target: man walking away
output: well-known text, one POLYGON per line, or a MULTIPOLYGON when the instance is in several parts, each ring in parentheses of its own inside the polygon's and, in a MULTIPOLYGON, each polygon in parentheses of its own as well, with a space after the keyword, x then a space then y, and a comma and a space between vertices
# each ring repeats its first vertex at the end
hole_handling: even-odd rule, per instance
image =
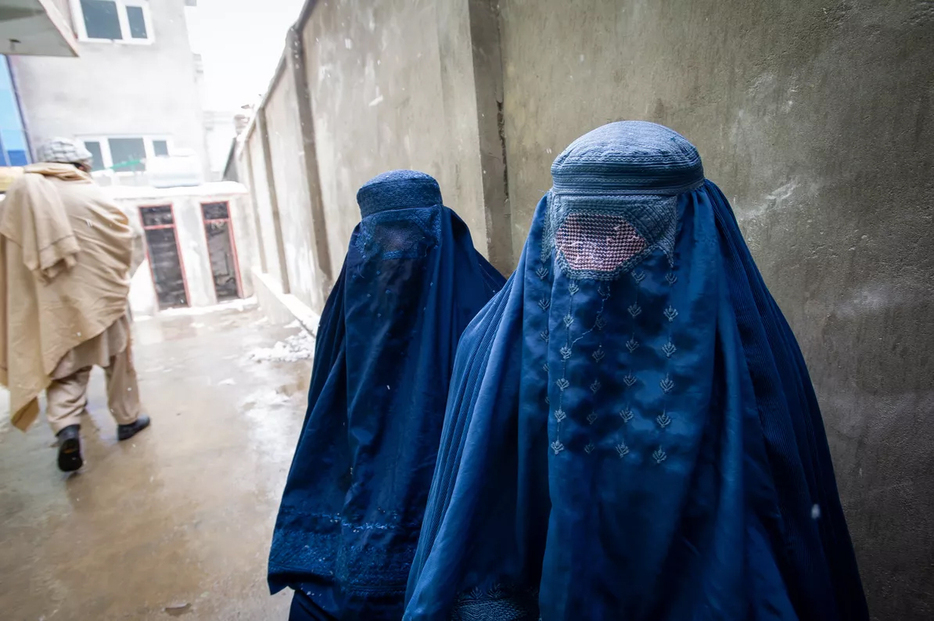
POLYGON ((90 178, 92 153, 70 140, 56 139, 40 147, 37 154, 42 163, 25 167, 23 176, 14 182, 0 206, 0 382, 10 389, 12 423, 24 432, 38 416, 38 394, 47 390, 47 418, 58 439, 58 466, 67 473, 82 467, 79 432, 80 418, 86 407, 90 368, 101 365, 106 371, 109 408, 118 425, 118 440, 126 440, 148 426, 151 420, 141 412, 136 375, 132 360, 127 298, 132 271, 141 261, 141 246, 134 249, 134 242, 142 243, 129 220, 90 178))

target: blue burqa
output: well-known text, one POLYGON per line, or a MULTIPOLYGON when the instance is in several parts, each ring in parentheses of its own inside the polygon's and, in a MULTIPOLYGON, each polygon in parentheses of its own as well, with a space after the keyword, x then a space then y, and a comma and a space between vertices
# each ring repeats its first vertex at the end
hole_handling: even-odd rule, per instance
POLYGON ((651 621, 752 620, 864 621, 868 616, 849 536, 840 506, 824 429, 809 378, 795 339, 757 271, 725 197, 704 175, 698 151, 678 133, 649 122, 622 122, 606 125, 576 140, 552 166, 554 187, 539 203, 517 271, 466 330, 457 353, 438 462, 407 594, 406 620, 651 621))
POLYGON ((292 616, 316 619, 400 620, 406 583, 416 544, 436 459, 455 350, 463 329, 505 281, 474 248, 467 226, 443 204, 437 182, 425 173, 395 170, 370 180, 356 195, 363 219, 353 233, 344 267, 326 303, 319 326, 306 416, 279 510, 269 559, 268 580, 273 593, 287 586, 297 590, 292 616))

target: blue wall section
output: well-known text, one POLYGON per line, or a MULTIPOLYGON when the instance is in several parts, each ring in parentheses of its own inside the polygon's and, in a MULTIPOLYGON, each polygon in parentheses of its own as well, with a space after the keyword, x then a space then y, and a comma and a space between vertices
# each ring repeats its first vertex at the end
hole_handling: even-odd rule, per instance
POLYGON ((0 111, 0 166, 22 166, 28 164, 30 160, 28 145, 17 98, 13 86, 8 59, 4 56, 0 56, 0 111))

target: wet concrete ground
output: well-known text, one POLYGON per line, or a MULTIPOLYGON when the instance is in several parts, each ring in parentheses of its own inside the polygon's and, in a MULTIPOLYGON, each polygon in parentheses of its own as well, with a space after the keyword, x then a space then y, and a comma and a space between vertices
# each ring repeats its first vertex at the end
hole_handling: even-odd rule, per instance
POLYGON ((310 362, 256 362, 248 359, 248 353, 299 331, 268 324, 258 309, 163 317, 135 323, 134 352, 144 406, 154 425, 127 442, 117 443, 115 424, 107 412, 102 370, 94 369, 88 415, 81 426, 85 465, 79 473, 67 476, 57 471, 53 436, 43 417, 25 434, 10 428, 5 410, 0 425, 0 617, 5 621, 139 619, 267 620, 287 618, 290 592, 270 597, 265 582, 266 561, 275 514, 304 412, 310 362))

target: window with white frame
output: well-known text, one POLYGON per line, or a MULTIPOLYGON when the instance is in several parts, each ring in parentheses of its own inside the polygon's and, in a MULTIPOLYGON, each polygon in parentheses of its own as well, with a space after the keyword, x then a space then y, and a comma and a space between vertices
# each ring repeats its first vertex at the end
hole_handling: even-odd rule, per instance
POLYGON ((73 14, 80 39, 91 41, 97 40, 118 41, 126 43, 152 43, 153 37, 148 0, 71 0, 73 14))
POLYGON ((93 154, 93 171, 110 170, 116 173, 129 173, 145 171, 147 160, 156 157, 170 155, 171 140, 165 137, 157 136, 119 136, 115 137, 85 137, 81 139, 86 148, 93 154))

